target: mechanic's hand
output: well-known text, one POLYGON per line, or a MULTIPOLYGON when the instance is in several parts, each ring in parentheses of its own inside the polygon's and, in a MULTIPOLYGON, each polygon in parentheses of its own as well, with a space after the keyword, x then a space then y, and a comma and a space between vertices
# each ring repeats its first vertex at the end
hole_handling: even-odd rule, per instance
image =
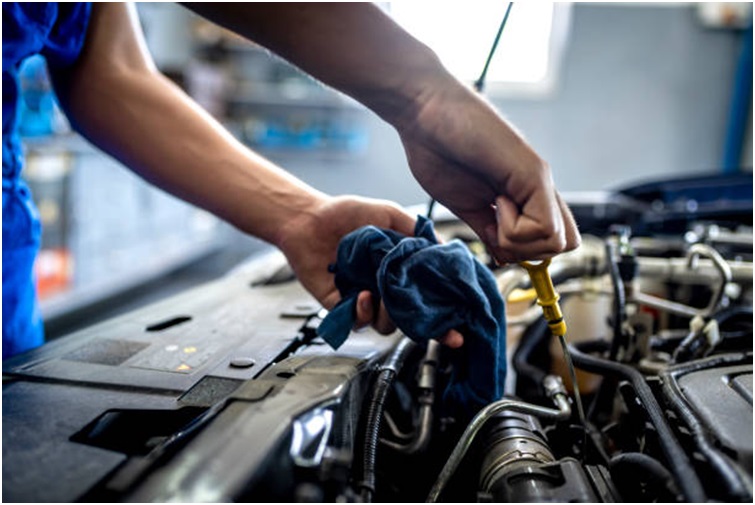
MULTIPOLYGON (((339 243, 346 234, 365 225, 372 225, 382 228, 392 229, 408 236, 413 236, 416 220, 392 202, 354 197, 326 197, 310 212, 303 213, 283 231, 279 246, 286 256, 299 281, 326 309, 330 310, 340 301, 341 296, 334 283, 334 275, 328 271, 328 265, 335 263, 339 243)), ((371 325, 382 334, 392 333, 396 328, 381 302, 379 309, 375 310, 372 294, 364 290, 358 296, 355 328, 371 325)), ((451 347, 460 347, 463 343, 463 336, 452 329, 440 342, 451 347)))
POLYGON ((455 81, 450 81, 445 85, 435 86, 423 97, 419 98, 416 115, 407 122, 397 127, 406 151, 411 169, 419 183, 438 201, 471 226, 498 261, 502 263, 545 259, 579 246, 580 238, 574 219, 554 187, 549 167, 499 114, 477 94, 455 81))

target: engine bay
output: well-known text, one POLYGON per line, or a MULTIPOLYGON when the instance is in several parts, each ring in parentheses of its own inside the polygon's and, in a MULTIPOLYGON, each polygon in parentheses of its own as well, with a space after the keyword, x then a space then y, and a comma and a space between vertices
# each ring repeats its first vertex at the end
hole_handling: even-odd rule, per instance
POLYGON ((493 272, 506 306, 508 369, 504 398, 485 407, 473 419, 455 417, 444 410, 442 392, 454 373, 446 349, 433 341, 420 346, 398 332, 386 337, 368 329, 354 331, 343 346, 334 352, 316 334, 325 312, 296 281, 281 254, 266 255, 215 282, 57 340, 3 363, 3 501, 376 502, 657 502, 752 501, 752 326, 753 320, 752 175, 746 175, 663 181, 600 195, 572 195, 568 200, 584 238, 581 248, 553 259, 550 270, 568 328, 567 340, 584 412, 579 412, 565 354, 548 329, 526 271, 517 265, 495 266, 468 227, 442 209, 435 209, 436 231, 444 240, 461 240, 493 272))

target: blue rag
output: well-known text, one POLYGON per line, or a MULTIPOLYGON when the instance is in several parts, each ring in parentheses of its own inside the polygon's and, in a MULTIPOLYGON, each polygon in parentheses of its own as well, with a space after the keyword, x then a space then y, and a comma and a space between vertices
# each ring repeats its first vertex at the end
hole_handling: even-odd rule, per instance
POLYGON ((407 237, 394 231, 368 226, 358 229, 344 237, 339 245, 336 264, 330 268, 335 274, 335 283, 343 298, 319 325, 318 334, 336 350, 346 339, 355 323, 357 297, 359 292, 367 290, 380 296, 391 319, 406 336, 419 343, 441 338, 452 328, 464 334, 465 344, 460 349, 450 349, 453 375, 444 395, 444 401, 471 416, 484 406, 502 397, 506 371, 505 307, 492 273, 481 263, 473 257, 466 246, 458 240, 445 244, 438 244, 431 221, 419 216, 414 237, 407 237))

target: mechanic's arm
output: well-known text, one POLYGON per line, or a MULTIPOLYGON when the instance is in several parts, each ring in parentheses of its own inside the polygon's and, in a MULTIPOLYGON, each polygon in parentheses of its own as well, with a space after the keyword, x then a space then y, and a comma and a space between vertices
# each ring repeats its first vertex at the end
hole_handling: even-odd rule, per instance
MULTIPOLYGON (((327 308, 332 308, 340 297, 327 266, 335 260, 338 243, 343 235, 366 224, 394 229, 408 235, 413 234, 415 219, 389 202, 352 198, 333 198, 318 192, 243 146, 176 86, 157 71, 146 49, 133 6, 119 3, 96 3, 94 7, 83 52, 74 67, 52 73, 56 91, 64 109, 77 130, 95 144, 156 185, 223 218, 242 230, 278 246, 286 255, 302 284, 327 308)), ((383 310, 375 314, 370 294, 360 293, 357 314, 358 325, 373 322, 378 331, 386 333, 394 329, 383 310)))
POLYGON ((95 144, 153 183, 184 199, 208 209, 243 230, 275 244, 279 241, 278 236, 292 217, 321 205, 327 198, 244 147, 193 101, 156 69, 143 40, 134 8, 130 5, 118 3, 94 4, 84 48, 74 68, 52 74, 56 93, 75 128, 95 144))
POLYGON ((548 166, 523 139, 491 106, 447 72, 432 51, 409 35, 374 5, 363 3, 255 3, 190 3, 187 7, 208 18, 267 47, 326 83, 352 96, 369 107, 396 128, 403 142, 412 171, 419 182, 428 192, 471 226, 501 262, 546 258, 579 245, 579 234, 570 212, 555 190, 548 166))

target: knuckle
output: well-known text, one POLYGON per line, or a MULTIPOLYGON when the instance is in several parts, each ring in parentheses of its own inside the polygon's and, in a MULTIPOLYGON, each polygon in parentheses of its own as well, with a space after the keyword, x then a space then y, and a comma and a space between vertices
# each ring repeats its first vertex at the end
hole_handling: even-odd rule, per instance
POLYGON ((568 241, 566 246, 567 250, 572 250, 576 249, 581 246, 582 242, 582 237, 578 234, 574 235, 576 236, 571 237, 568 241))
POLYGON ((554 221, 547 221, 540 223, 540 233, 543 238, 549 239, 553 240, 553 238, 558 236, 560 230, 554 221))
POLYGON ((553 254, 557 254, 561 253, 565 251, 567 247, 567 243, 566 238, 563 234, 554 234, 548 242, 548 246, 549 250, 547 251, 553 254))

